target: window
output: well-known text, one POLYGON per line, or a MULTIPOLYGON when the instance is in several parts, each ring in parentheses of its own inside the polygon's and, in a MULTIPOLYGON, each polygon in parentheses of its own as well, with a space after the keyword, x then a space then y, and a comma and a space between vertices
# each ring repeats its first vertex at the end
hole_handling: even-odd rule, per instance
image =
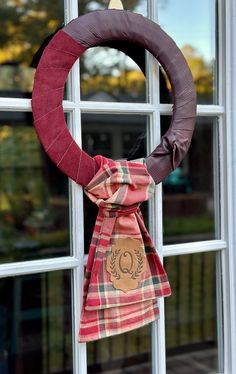
MULTIPOLYGON (((37 374, 136 373, 170 374, 187 373, 234 373, 236 364, 233 352, 236 348, 235 319, 236 304, 234 287, 236 271, 233 253, 235 240, 235 207, 234 186, 236 181, 234 167, 235 115, 234 111, 236 78, 233 68, 236 52, 233 36, 236 31, 235 19, 236 5, 233 0, 182 1, 142 0, 124 2, 126 9, 143 14, 154 20, 175 40, 187 59, 196 85, 198 104, 196 129, 189 153, 177 169, 156 188, 155 197, 143 207, 147 224, 159 254, 163 260, 171 283, 173 295, 164 301, 160 300, 160 320, 141 329, 85 345, 76 343, 82 299, 83 277, 96 209, 83 195, 82 189, 59 172, 42 150, 34 131, 30 100, 34 73, 41 53, 36 53, 45 38, 64 23, 87 12, 106 7, 105 1, 73 0, 37 1, 33 2, 10 0, 0 5, 1 28, 0 75, 0 311, 0 372, 4 374, 37 374)), ((115 159, 145 156, 154 148, 169 125, 172 107, 170 85, 163 71, 149 53, 143 53, 141 69, 128 57, 116 50, 100 47, 89 50, 73 68, 66 85, 64 107, 69 128, 77 142, 91 155, 101 154, 115 159)))

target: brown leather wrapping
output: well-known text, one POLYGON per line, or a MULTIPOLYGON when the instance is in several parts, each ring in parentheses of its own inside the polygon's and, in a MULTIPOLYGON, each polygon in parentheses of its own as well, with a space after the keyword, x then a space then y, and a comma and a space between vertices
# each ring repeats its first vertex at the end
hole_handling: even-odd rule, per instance
POLYGON ((181 52, 174 42, 157 24, 138 14, 120 10, 104 10, 87 14, 69 23, 63 30, 87 48, 113 41, 122 40, 138 44, 153 54, 163 67, 171 83, 174 102, 172 121, 169 129, 166 134, 162 137, 161 142, 151 154, 146 159, 147 168, 157 184, 179 165, 189 148, 194 128, 196 112, 196 95, 192 76, 187 64, 181 52))

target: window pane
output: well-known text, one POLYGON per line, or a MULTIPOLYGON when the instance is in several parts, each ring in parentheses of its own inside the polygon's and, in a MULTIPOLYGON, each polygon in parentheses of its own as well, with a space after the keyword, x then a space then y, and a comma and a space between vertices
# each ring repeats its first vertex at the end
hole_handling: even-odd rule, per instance
POLYGON ((193 374, 218 372, 217 324, 216 303, 216 263, 217 255, 214 253, 201 253, 197 254, 169 257, 165 259, 165 266, 170 282, 172 289, 172 294, 170 298, 165 299, 166 329, 167 361, 167 374, 189 373, 193 374))
MULTIPOLYGON (((191 146, 187 155, 178 168, 167 177, 163 183, 163 193, 164 244, 174 244, 184 242, 189 242, 203 240, 207 240, 219 238, 218 225, 219 218, 217 213, 219 202, 218 175, 219 171, 218 158, 218 141, 217 120, 210 117, 199 117, 198 119, 191 146)), ((165 132, 169 124, 169 118, 163 116, 162 121, 162 131, 165 132)))
MULTIPOLYGON (((174 40, 185 56, 192 72, 196 87, 198 99, 198 103, 209 104, 217 102, 217 95, 216 90, 217 86, 216 69, 216 47, 217 43, 216 38, 217 33, 216 16, 216 0, 183 1, 173 0, 171 1, 159 1, 158 16, 160 25, 174 40)), ((163 95, 163 102, 170 102, 170 97, 163 95)))
MULTIPOLYGON (((80 59, 81 80, 81 100, 118 102, 146 102, 146 84, 144 75, 141 71, 145 71, 145 50, 140 48, 135 54, 134 59, 138 59, 140 66, 136 65, 134 61, 126 55, 116 49, 105 47, 95 47, 86 51, 80 59)), ((79 1, 79 14, 84 14, 88 12, 100 9, 106 9, 108 2, 102 1, 79 1)), ((134 0, 123 2, 126 9, 146 15, 147 11, 147 6, 146 1, 134 0)), ((129 51, 132 49, 129 46, 129 51)))
MULTIPOLYGON (((146 156, 146 128, 147 116, 121 115, 112 115, 82 114, 83 148, 92 156, 98 154, 115 159, 126 158, 134 159, 146 156)), ((151 373, 150 359, 151 344, 150 325, 143 328, 110 338, 103 339, 87 345, 88 349, 88 373, 125 373, 123 372, 136 373, 138 369, 141 372, 151 373)), ((88 250, 97 212, 96 206, 85 197, 84 203, 85 205, 85 249, 87 253, 88 250)), ((144 216, 147 217, 146 211, 146 207, 142 203, 144 216)))
MULTIPOLYGON (((121 158, 135 159, 146 156, 146 127, 147 117, 139 115, 114 115, 82 114, 82 135, 83 149, 92 156, 99 154, 114 159, 123 159, 121 158)), ((84 195, 84 202, 85 237, 85 249, 87 254, 97 214, 97 206, 84 195)), ((146 205, 142 203, 144 217, 146 217, 145 209, 146 205)))
POLYGON ((149 325, 125 334, 118 335, 111 338, 107 338, 87 344, 88 366, 88 373, 114 373, 119 374, 128 373, 133 374, 142 373, 151 374, 151 329, 149 325))
POLYGON ((0 327, 0 369, 1 374, 67 374, 72 373, 72 344, 71 321, 71 300, 70 271, 59 271, 50 273, 32 275, 1 279, 0 282, 0 327))
POLYGON ((0 8, 0 22, 1 26, 0 33, 1 46, 0 57, 0 96, 15 97, 29 97, 32 90, 32 83, 34 74, 34 70, 32 61, 35 54, 46 37, 57 29, 62 23, 64 19, 63 12, 64 1, 60 0, 50 1, 46 0, 38 1, 24 1, 13 0, 9 1, 1 1, 0 8))
POLYGON ((35 131, 32 125, 33 121, 31 113, 9 112, 0 112, 0 119, 0 262, 35 259, 42 257, 51 257, 65 255, 69 255, 69 241, 68 228, 69 224, 67 183, 67 179, 48 158, 39 143, 35 131))
POLYGON ((146 127, 147 117, 142 115, 138 115, 90 114, 82 114, 82 135, 83 149, 92 156, 99 154, 114 159, 119 159, 124 158, 133 159, 147 156, 146 155, 146 127))
MULTIPOLYGON (((146 84, 144 75, 135 62, 123 53, 112 48, 100 47, 88 49, 80 59, 81 63, 81 100, 115 102, 146 102, 146 84)), ((145 53, 143 50, 143 62, 145 65, 145 53)))

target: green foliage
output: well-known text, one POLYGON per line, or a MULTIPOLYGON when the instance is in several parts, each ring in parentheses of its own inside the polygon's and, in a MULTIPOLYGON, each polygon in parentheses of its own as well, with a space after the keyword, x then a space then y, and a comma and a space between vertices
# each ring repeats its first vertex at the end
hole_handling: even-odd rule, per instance
POLYGON ((170 218, 166 218, 165 217, 163 227, 164 225, 164 234, 167 238, 167 236, 176 235, 181 235, 210 233, 214 231, 214 221, 212 215, 208 215, 206 214, 204 215, 196 216, 178 217, 170 218))
POLYGON ((165 262, 165 266, 172 289, 172 295, 165 300, 166 326, 167 348, 174 347, 204 341, 215 341, 216 337, 216 324, 215 320, 216 314, 216 280, 215 253, 210 252, 206 253, 198 253, 187 255, 166 257, 165 262))
POLYGON ((30 0, 26 1, 22 0, 1 0, 0 5, 0 22, 1 26, 0 31, 0 43, 2 47, 12 49, 12 57, 6 54, 6 59, 30 64, 33 55, 36 51, 41 43, 47 35, 55 31, 59 24, 63 22, 63 1, 47 0, 40 1, 38 0, 30 0), (11 48, 15 47, 15 51, 11 48))
POLYGON ((69 242, 69 235, 68 230, 58 230, 60 231, 56 231, 45 233, 37 234, 32 238, 38 242, 39 248, 56 248, 64 246, 67 246, 69 242))
POLYGON ((41 165, 40 154, 39 149, 39 144, 34 128, 32 127, 22 125, 18 125, 14 127, 7 125, 2 125, 0 128, 0 167, 4 169, 11 168, 32 167, 30 168, 40 167, 41 165))
MULTIPOLYGON (((46 37, 57 29, 64 21, 64 0, 26 0, 0 0, 0 22, 1 26, 0 31, 0 44, 3 49, 11 48, 12 52, 10 56, 7 52, 5 61, 16 61, 30 64, 32 57, 46 37)), ((98 9, 106 9, 109 1, 101 0, 91 1, 83 0, 79 0, 79 13, 84 14, 90 11, 98 9)), ((125 3, 126 9, 133 10, 138 4, 140 0, 127 0, 125 3)))

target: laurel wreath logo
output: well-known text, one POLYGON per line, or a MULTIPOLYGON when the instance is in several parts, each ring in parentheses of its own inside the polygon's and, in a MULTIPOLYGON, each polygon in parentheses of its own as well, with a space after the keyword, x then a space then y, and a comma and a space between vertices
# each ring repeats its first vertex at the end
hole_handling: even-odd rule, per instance
MULTIPOLYGON (((109 265, 111 275, 118 280, 122 278, 121 277, 119 273, 117 272, 116 265, 118 259, 121 251, 121 249, 116 249, 116 250, 112 252, 110 262, 110 267, 109 265)), ((135 279, 134 280, 139 277, 143 270, 144 264, 143 257, 139 250, 134 250, 137 260, 137 268, 133 271, 132 272, 131 279, 135 279)))
POLYGON ((131 278, 134 279, 135 279, 139 276, 143 269, 143 258, 141 254, 138 250, 134 250, 135 253, 138 261, 138 265, 136 270, 133 274, 131 278))
POLYGON ((112 275, 118 280, 121 278, 119 274, 117 273, 115 265, 116 265, 116 260, 119 255, 119 254, 121 250, 122 249, 116 249, 115 252, 112 252, 110 263, 110 270, 112 275))

